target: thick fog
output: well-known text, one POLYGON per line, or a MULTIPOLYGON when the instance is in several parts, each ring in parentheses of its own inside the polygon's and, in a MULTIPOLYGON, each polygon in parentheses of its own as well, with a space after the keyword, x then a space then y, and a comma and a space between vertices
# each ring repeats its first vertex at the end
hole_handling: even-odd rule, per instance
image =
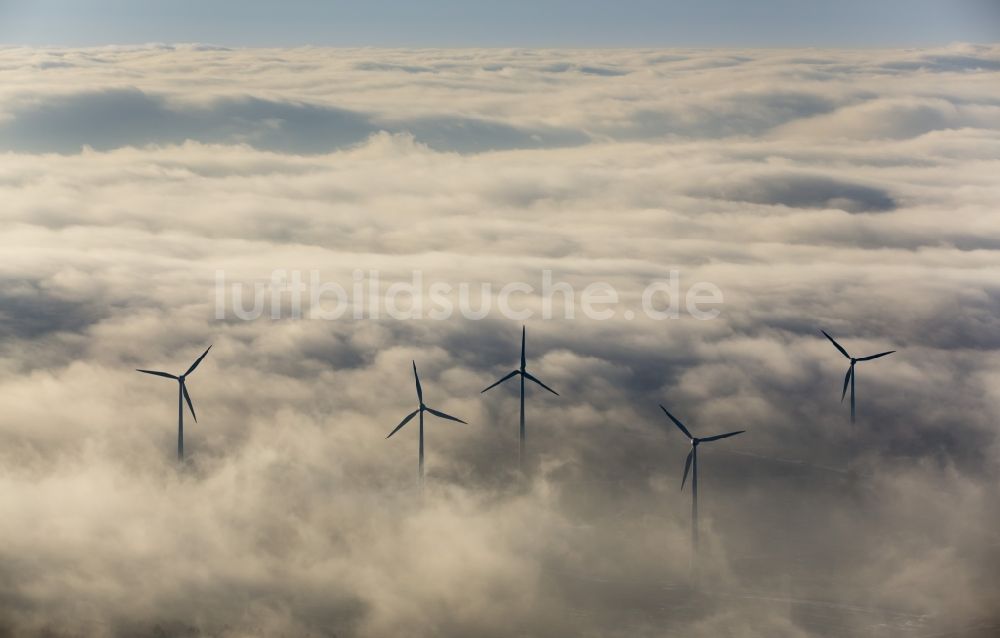
POLYGON ((992 636, 1000 626, 1000 453, 996 418, 1000 405, 1000 47, 957 46, 933 50, 230 50, 192 45, 77 49, 0 48, 0 635, 97 636, 992 636), (380 295, 418 270, 424 285, 532 285, 508 300, 530 318, 504 316, 398 319, 349 304, 337 320, 293 311, 290 291, 270 292, 277 271, 351 288, 377 270, 380 295), (652 318, 640 308, 643 289, 673 272, 681 295, 705 281, 723 294, 716 318, 652 318), (663 404, 699 437, 745 429, 746 434, 699 446, 700 553, 692 569, 690 490, 679 485, 690 444, 657 406, 663 404), (527 476, 518 477, 518 381, 479 392, 518 365, 522 324, 526 326, 528 370, 560 394, 527 384, 527 476), (385 437, 417 404, 410 360, 417 361, 427 405, 468 421, 467 425, 426 416, 426 487, 417 489, 417 422, 385 437), (135 372, 136 367, 181 374, 210 343, 213 349, 187 382, 199 420, 185 414, 185 464, 176 463, 177 384, 135 372), (857 424, 840 394, 849 363, 820 333, 823 328, 857 357, 895 349, 896 354, 857 365, 857 424), (581 290, 596 281, 612 285, 620 297, 609 319, 588 318, 578 305, 581 290), (543 319, 540 292, 544 275, 575 289, 573 319, 556 296, 554 319, 543 319), (232 306, 232 285, 242 285, 244 306, 255 282, 265 294, 262 316, 244 321, 232 306))

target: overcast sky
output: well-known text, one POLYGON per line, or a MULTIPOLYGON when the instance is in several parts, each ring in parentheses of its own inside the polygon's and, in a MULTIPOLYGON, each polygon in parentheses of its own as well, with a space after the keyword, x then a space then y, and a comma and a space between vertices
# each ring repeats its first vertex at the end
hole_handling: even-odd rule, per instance
POLYGON ((0 0, 0 43, 44 45, 96 45, 114 43, 172 42, 200 42, 239 46, 293 46, 298 45, 367 46, 896 46, 995 41, 1000 35, 1000 11, 995 0, 842 0, 838 3, 819 0, 621 0, 617 2, 597 2, 593 0, 555 0, 491 2, 386 0, 359 2, 292 0, 283 2, 199 0, 150 0, 143 2, 120 0, 0 0))

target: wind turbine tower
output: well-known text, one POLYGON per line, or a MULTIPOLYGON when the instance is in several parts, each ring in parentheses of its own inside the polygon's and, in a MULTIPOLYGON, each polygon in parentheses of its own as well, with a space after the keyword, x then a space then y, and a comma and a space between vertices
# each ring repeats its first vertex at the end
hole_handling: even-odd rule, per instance
POLYGON ((886 356, 896 351, 888 351, 864 357, 853 357, 835 340, 827 333, 821 330, 824 335, 837 349, 842 354, 850 361, 849 368, 845 376, 842 392, 842 402, 846 394, 849 384, 850 390, 851 420, 852 424, 856 422, 855 394, 855 367, 858 362, 873 360, 886 356))
POLYGON ((520 388, 520 410, 519 433, 519 469, 524 473, 526 432, 525 423, 525 379, 532 381, 557 396, 560 395, 526 370, 526 330, 522 326, 522 337, 520 367, 512 371, 480 392, 484 393, 489 390, 516 376, 519 376, 520 388))
POLYGON ((183 461, 184 457, 183 424, 183 406, 186 401, 193 417, 196 423, 197 419, 192 401, 188 392, 186 384, 186 378, 195 371, 195 370, 208 353, 212 346, 210 345, 202 355, 198 357, 190 367, 182 374, 178 376, 166 372, 142 369, 137 369, 137 371, 148 374, 172 379, 178 381, 178 424, 177 455, 178 461, 183 461))
POLYGON ((419 460, 418 464, 419 480, 422 486, 424 477, 424 413, 428 412, 441 418, 454 421, 465 424, 466 422, 460 419, 429 407, 424 403, 422 389, 414 360, 413 368, 416 390, 418 401, 418 408, 409 414, 387 435, 387 439, 391 437, 411 420, 415 416, 419 415, 419 460))
POLYGON ((681 489, 683 488, 690 469, 692 473, 692 513, 691 517, 692 551, 692 561, 696 555, 698 548, 698 479, 697 456, 698 446, 703 443, 715 441, 737 435, 746 431, 744 430, 736 431, 724 434, 701 438, 693 436, 685 426, 660 404, 663 411, 677 427, 690 440, 691 448, 686 460, 681 489))

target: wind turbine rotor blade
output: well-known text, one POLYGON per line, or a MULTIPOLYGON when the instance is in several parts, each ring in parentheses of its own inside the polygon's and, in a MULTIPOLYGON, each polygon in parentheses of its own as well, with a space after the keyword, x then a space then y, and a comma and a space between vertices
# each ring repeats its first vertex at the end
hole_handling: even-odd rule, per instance
POLYGON ((520 373, 520 370, 514 370, 489 386, 480 392, 484 393, 490 389, 497 386, 520 373))
POLYGON ((683 490, 692 462, 692 460, 694 453, 694 449, 692 448, 688 455, 686 460, 684 472, 682 480, 681 490, 683 490))
POLYGON ((415 379, 415 384, 419 402, 422 404, 423 400, 422 389, 417 370, 415 363, 413 360, 413 368, 415 379))
POLYGON ((558 396, 560 395, 555 391, 546 385, 538 379, 526 371, 522 374, 528 379, 534 382, 555 395, 558 396))
POLYGON ((842 402, 846 394, 851 378, 854 368, 853 363, 849 368, 849 369, 845 376, 843 388, 842 393, 842 402))
POLYGON ((664 406, 660 405, 661 408, 664 412, 674 423, 682 432, 686 436, 690 439, 694 438, 683 424, 670 413, 666 409, 664 406))
POLYGON ((454 421, 465 424, 468 423, 458 418, 436 410, 428 407, 425 409, 432 414, 441 418, 454 421))
POLYGON ((212 346, 211 344, 200 357, 198 357, 195 361, 184 374, 184 377, 192 373, 198 366, 201 362, 207 355, 212 346))
POLYGON ((526 328, 522 325, 522 333, 521 356, 521 369, 523 370, 526 366, 526 328))
POLYGON ((186 384, 183 382, 181 382, 181 387, 182 393, 187 404, 196 423, 197 419, 191 398, 186 388, 186 384))
POLYGON ((699 440, 702 442, 714 441, 726 438, 740 434, 745 432, 745 429, 740 431, 736 431, 720 435, 702 438, 699 440))
POLYGON ((826 337, 845 357, 849 359, 851 358, 847 351, 835 340, 827 333, 823 329, 821 331, 826 337))
POLYGON ((176 380, 179 378, 176 376, 165 372, 142 369, 136 369, 136 371, 152 375, 160 376, 166 378, 176 380))
POLYGON ((418 414, 419 409, 415 410, 406 416, 393 431, 388 434, 386 438, 389 438, 409 422, 412 418, 418 414))
POLYGON ((866 361, 884 357, 897 351, 888 351, 884 352, 874 355, 867 356, 865 357, 861 357, 856 360, 860 361, 866 361))

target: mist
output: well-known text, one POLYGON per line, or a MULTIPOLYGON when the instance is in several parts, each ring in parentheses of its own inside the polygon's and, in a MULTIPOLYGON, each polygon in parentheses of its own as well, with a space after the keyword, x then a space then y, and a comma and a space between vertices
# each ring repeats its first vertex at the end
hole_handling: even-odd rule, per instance
POLYGON ((1000 627, 1000 523, 997 412, 1000 407, 1000 225, 994 212, 1000 200, 1000 47, 966 45, 909 50, 503 50, 245 49, 154 45, 140 47, 0 48, 0 525, 0 635, 99 636, 990 636, 1000 627), (356 271, 378 271, 385 286, 420 271, 426 281, 538 285, 544 270, 576 289, 607 281, 622 298, 611 319, 541 318, 535 294, 516 298, 534 316, 398 320, 385 316, 217 318, 217 272, 232 282, 267 284, 275 270, 311 272, 349 288, 356 271), (716 319, 627 317, 643 288, 679 271, 683 288, 709 281, 725 296, 716 319), (748 430, 699 452, 701 551, 691 572, 690 492, 679 488, 689 444, 657 406, 663 404, 698 436, 748 430), (514 383, 479 392, 518 364, 522 324, 526 326, 528 367, 561 396, 528 385, 526 477, 518 475, 518 395, 514 383), (418 489, 416 427, 385 437, 416 406, 411 361, 417 361, 427 404, 469 422, 426 420, 426 486, 418 489), (211 343, 213 350, 187 382, 199 419, 185 419, 186 462, 175 462, 177 383, 136 373, 136 367, 180 373, 211 343), (848 363, 823 336, 823 328, 857 356, 893 349, 896 354, 857 366, 857 424, 839 395, 848 363))

